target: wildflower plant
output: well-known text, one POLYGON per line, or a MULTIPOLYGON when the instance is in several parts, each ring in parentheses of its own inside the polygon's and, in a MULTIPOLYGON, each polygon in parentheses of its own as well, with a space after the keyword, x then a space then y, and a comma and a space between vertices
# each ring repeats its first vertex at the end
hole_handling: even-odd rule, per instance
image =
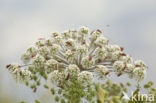
MULTIPOLYGON (((117 77, 126 74, 130 78, 135 79, 139 83, 144 79, 146 75, 147 65, 141 60, 133 60, 132 57, 124 52, 124 48, 119 46, 115 44, 110 44, 108 38, 104 37, 101 30, 96 30, 91 32, 87 27, 81 27, 77 30, 71 30, 61 33, 53 32, 49 38, 39 38, 35 45, 27 49, 25 53, 21 57, 23 64, 14 63, 6 65, 10 72, 17 81, 25 83, 28 87, 29 85, 35 93, 37 91, 37 87, 42 84, 41 80, 50 81, 50 85, 49 83, 42 85, 47 89, 51 91, 51 94, 55 96, 54 99, 56 102, 65 103, 97 103, 95 102, 102 103, 139 103, 137 102, 127 101, 123 98, 123 91, 127 93, 127 89, 130 85, 130 83, 125 84, 121 83, 119 84, 111 82, 109 79, 112 73, 115 73, 117 77), (103 82, 98 82, 98 80, 103 80, 103 82)), ((156 94, 154 86, 150 88, 149 92, 153 92, 156 94)), ((145 84, 144 88, 149 88, 151 87, 145 84)), ((39 103, 39 101, 35 100, 36 103, 39 103)))

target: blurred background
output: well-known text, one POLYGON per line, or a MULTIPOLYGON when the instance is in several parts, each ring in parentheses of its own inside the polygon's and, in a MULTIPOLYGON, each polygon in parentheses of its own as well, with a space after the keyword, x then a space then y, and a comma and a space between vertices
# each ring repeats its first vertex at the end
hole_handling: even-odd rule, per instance
MULTIPOLYGON (((47 98, 51 98, 47 93, 46 95, 46 90, 42 89, 35 94, 27 87, 22 84, 17 84, 5 68, 5 65, 11 63, 20 61, 20 57, 22 53, 40 37, 43 35, 51 35, 49 34, 56 31, 61 32, 68 29, 76 29, 82 26, 87 26, 92 30, 99 29, 103 31, 104 36, 106 36, 112 43, 117 44, 125 48, 126 53, 130 54, 135 59, 140 59, 144 60, 149 67, 146 79, 142 82, 146 82, 152 80, 156 83, 156 33, 156 0, 0 0, 0 103, 19 103, 21 100, 25 100, 29 103, 33 103, 35 98, 41 99, 44 103, 48 103, 47 98)), ((123 76, 120 80, 127 81, 123 76)))

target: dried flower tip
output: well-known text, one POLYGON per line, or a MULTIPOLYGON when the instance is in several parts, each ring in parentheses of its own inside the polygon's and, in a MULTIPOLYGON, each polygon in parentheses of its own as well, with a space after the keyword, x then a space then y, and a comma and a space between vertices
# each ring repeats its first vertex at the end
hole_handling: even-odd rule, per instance
POLYGON ((5 66, 7 67, 5 68, 9 68, 11 65, 11 64, 9 64, 5 66))

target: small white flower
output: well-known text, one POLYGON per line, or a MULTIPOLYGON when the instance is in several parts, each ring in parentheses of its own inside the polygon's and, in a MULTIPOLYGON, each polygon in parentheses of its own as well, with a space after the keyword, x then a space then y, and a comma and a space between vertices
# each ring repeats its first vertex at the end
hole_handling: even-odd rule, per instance
POLYGON ((71 50, 67 50, 65 53, 67 57, 68 58, 72 56, 73 56, 74 52, 71 50))
POLYGON ((31 57, 35 57, 37 54, 37 49, 34 47, 30 47, 29 50, 28 48, 26 53, 31 57))
POLYGON ((23 82, 29 80, 30 80, 30 79, 32 75, 30 71, 26 69, 22 68, 19 68, 15 70, 14 71, 13 73, 12 71, 12 75, 17 82, 23 82))
POLYGON ((13 73, 17 71, 19 68, 20 70, 20 64, 16 63, 11 63, 13 64, 10 64, 9 68, 8 66, 9 71, 13 73))
POLYGON ((59 45, 55 44, 53 44, 50 48, 50 54, 53 55, 57 54, 58 53, 60 48, 59 45))
POLYGON ((120 46, 116 45, 112 45, 112 50, 115 51, 120 51, 121 50, 120 46))
POLYGON ((46 71, 49 73, 53 71, 54 70, 58 69, 58 62, 56 60, 52 59, 51 59, 47 61, 46 62, 45 66, 46 64, 46 71))
POLYGON ((47 39, 45 42, 46 45, 48 46, 52 46, 52 40, 51 39, 47 39))
POLYGON ((104 37, 100 37, 96 39, 95 44, 98 45, 104 45, 108 44, 108 39, 104 37))
POLYGON ((108 52, 112 52, 113 50, 112 49, 112 45, 106 45, 106 48, 108 52))
POLYGON ((71 50, 67 50, 65 53, 66 55, 66 59, 67 59, 69 63, 74 63, 75 61, 74 62, 75 58, 75 52, 71 50))
POLYGON ((44 65, 45 61, 44 57, 40 56, 36 56, 38 57, 33 58, 33 64, 36 69, 44 68, 44 65))
POLYGON ((44 47, 39 48, 38 52, 40 55, 45 57, 49 55, 50 51, 49 52, 49 48, 44 46, 44 47))
POLYGON ((126 69, 125 70, 131 73, 132 71, 133 73, 133 71, 135 68, 136 67, 132 64, 126 64, 126 69))
POLYGON ((59 79, 58 75, 59 77, 59 71, 58 70, 54 70, 51 74, 51 79, 53 82, 59 79))
POLYGON ((113 68, 115 68, 115 71, 120 72, 121 72, 125 65, 126 64, 122 61, 117 61, 113 64, 113 68))
POLYGON ((39 39, 36 43, 37 48, 38 47, 41 47, 45 46, 45 38, 39 38, 39 39))
POLYGON ((68 31, 64 31, 62 34, 64 39, 69 39, 70 37, 70 32, 68 31))
POLYGON ((60 70, 54 70, 51 74, 51 80, 52 82, 59 83, 65 79, 65 74, 64 73, 59 71, 60 70))
POLYGON ((135 60, 135 65, 138 66, 142 67, 147 68, 146 64, 141 60, 137 60, 136 62, 135 60))
POLYGON ((139 67, 136 67, 133 72, 134 73, 133 76, 137 81, 141 81, 145 78, 146 74, 146 71, 139 67))
POLYGON ((76 50, 78 55, 82 54, 86 54, 88 51, 86 46, 82 45, 81 45, 77 47, 76 50))
POLYGON ((98 75, 100 77, 105 77, 106 75, 107 72, 108 74, 108 68, 105 66, 101 65, 97 65, 95 71, 98 75))
POLYGON ((87 35, 88 33, 88 28, 84 26, 82 26, 81 28, 80 26, 79 33, 81 35, 87 35))
POLYGON ((91 40, 89 41, 94 41, 95 40, 99 37, 101 36, 102 32, 99 30, 95 30, 97 31, 92 32, 89 39, 91 40))
POLYGON ((81 83, 85 84, 92 83, 94 79, 93 78, 93 74, 90 72, 86 71, 82 71, 82 72, 78 74, 78 81, 81 83))
POLYGON ((78 77, 77 76, 80 71, 79 67, 78 66, 74 64, 70 64, 67 68, 66 66, 65 73, 69 74, 67 73, 69 73, 72 78, 78 77))
POLYGON ((87 56, 83 58, 82 59, 81 63, 84 69, 88 69, 94 65, 95 63, 95 62, 92 58, 92 57, 87 56))
POLYGON ((107 51, 103 48, 98 47, 100 48, 96 48, 95 52, 95 56, 99 58, 100 59, 102 59, 107 56, 107 51))
POLYGON ((125 62, 126 63, 132 63, 133 62, 132 58, 128 55, 124 56, 120 56, 120 60, 125 62))
POLYGON ((74 39, 69 39, 65 42, 65 46, 69 48, 73 48, 77 45, 76 44, 74 39))

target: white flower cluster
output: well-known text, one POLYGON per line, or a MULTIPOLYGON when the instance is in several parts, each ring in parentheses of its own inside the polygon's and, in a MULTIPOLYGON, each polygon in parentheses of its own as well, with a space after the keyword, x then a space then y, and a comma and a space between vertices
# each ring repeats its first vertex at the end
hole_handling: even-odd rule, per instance
POLYGON ((33 58, 32 65, 37 69, 44 68, 45 58, 41 56, 35 56, 37 57, 33 58))
POLYGON ((78 56, 79 55, 86 54, 88 51, 86 46, 82 45, 81 45, 76 48, 78 56))
POLYGON ((91 32, 91 36, 89 38, 91 42, 94 42, 97 38, 101 36, 102 32, 100 30, 96 30, 96 31, 91 32))
POLYGON ((113 67, 117 73, 127 73, 128 74, 130 78, 134 78, 138 81, 140 81, 144 79, 145 78, 147 66, 146 65, 142 60, 138 60, 134 62, 131 61, 130 63, 128 58, 124 61, 116 61, 113 65, 113 67), (127 60, 126 62, 127 59, 128 60, 128 62, 127 60))
POLYGON ((58 70, 54 70, 51 74, 51 81, 55 83, 60 84, 64 79, 65 81, 65 76, 64 72, 58 70))
POLYGON ((48 48, 46 47, 42 47, 40 48, 39 48, 38 52, 41 56, 46 57, 50 54, 50 52, 48 48))
MULTIPOLYGON (((94 73, 98 76, 103 77, 105 78, 108 73, 114 72, 119 76, 124 73, 130 75, 128 76, 134 78, 139 81, 144 79, 143 78, 145 77, 146 69, 147 67, 143 61, 139 60, 134 62, 131 57, 127 54, 123 52, 123 48, 117 45, 113 45, 109 44, 109 40, 105 37, 103 36, 101 31, 100 30, 96 30, 90 33, 88 28, 83 26, 78 29, 80 30, 72 30, 66 31, 62 33, 58 33, 56 32, 52 33, 51 37, 47 39, 43 38, 40 38, 35 44, 35 46, 31 47, 23 54, 21 58, 24 64, 28 66, 29 69, 30 64, 33 70, 34 68, 33 72, 36 72, 41 75, 44 69, 45 74, 47 74, 51 73, 51 77, 53 81, 62 81, 62 79, 67 79, 70 77, 74 77, 78 78, 79 81, 88 83, 92 81, 93 80, 93 76, 91 72, 96 72, 94 73)), ((13 64, 9 67, 10 72, 11 71, 15 71, 21 66, 13 64)))
POLYGON ((29 70, 25 69, 21 69, 21 75, 29 77, 31 77, 31 72, 29 70))
POLYGON ((15 72, 19 70, 21 66, 17 63, 11 63, 13 64, 9 64, 6 66, 9 70, 9 71, 14 73, 15 72))
POLYGON ((88 28, 84 26, 79 29, 79 34, 82 35, 87 35, 88 33, 88 28))
POLYGON ((95 63, 94 58, 93 60, 91 56, 87 56, 83 58, 81 63, 84 69, 88 69, 94 65, 95 63))
POLYGON ((95 52, 95 56, 100 59, 102 60, 107 56, 107 52, 106 49, 100 47, 96 49, 95 52))
POLYGON ((109 71, 107 67, 103 65, 97 65, 96 68, 96 73, 100 76, 98 77, 103 78, 104 77, 105 78, 109 73, 109 71))
POLYGON ((34 47, 29 47, 31 48, 27 49, 26 53, 25 53, 21 56, 21 60, 26 64, 30 62, 30 59, 36 56, 37 54, 37 49, 34 47))
POLYGON ((117 61, 113 64, 113 68, 114 68, 116 72, 121 72, 125 65, 126 64, 122 61, 117 61))
POLYGON ((53 44, 50 48, 49 46, 50 52, 50 54, 53 55, 57 54, 59 51, 59 45, 55 44, 53 44))
POLYGON ((92 83, 93 81, 93 74, 91 72, 85 71, 80 72, 80 70, 78 66, 74 64, 70 64, 64 71, 54 70, 51 74, 51 78, 52 82, 56 82, 57 84, 61 84, 62 81, 66 80, 75 79, 79 81, 80 83, 85 84, 92 83))
POLYGON ((67 61, 72 64, 74 63, 76 54, 71 50, 68 50, 65 52, 67 61))
POLYGON ((49 59, 51 60, 47 60, 45 66, 46 64, 46 68, 45 68, 47 72, 47 73, 51 73, 52 71, 57 70, 59 65, 58 66, 58 61, 57 61, 53 59, 49 59))
POLYGON ((108 44, 108 39, 104 37, 99 37, 101 38, 97 38, 95 42, 96 45, 103 45, 104 46, 108 44))
POLYGON ((30 71, 28 69, 22 68, 18 63, 15 63, 7 65, 7 67, 12 74, 13 76, 16 80, 22 82, 20 81, 25 81, 30 79, 32 75, 30 71))
POLYGON ((78 77, 78 81, 80 81, 80 82, 85 84, 92 83, 94 79, 92 73, 87 71, 82 71, 84 72, 79 73, 78 77))
POLYGON ((80 70, 78 66, 74 64, 70 64, 65 70, 65 73, 70 74, 71 78, 73 78, 77 77, 80 72, 80 70))

